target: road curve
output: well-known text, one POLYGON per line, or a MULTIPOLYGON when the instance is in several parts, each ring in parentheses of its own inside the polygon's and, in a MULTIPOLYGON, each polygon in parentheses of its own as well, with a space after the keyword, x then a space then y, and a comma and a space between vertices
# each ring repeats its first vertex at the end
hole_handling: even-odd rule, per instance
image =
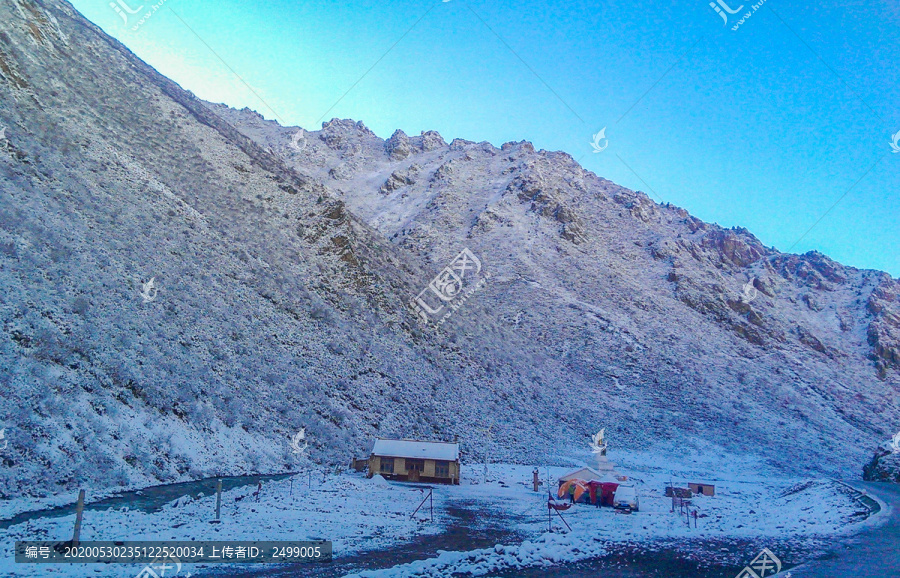
POLYGON ((792 578, 900 578, 900 484, 865 482, 855 482, 850 485, 879 499, 887 506, 876 517, 873 524, 849 539, 841 541, 839 548, 824 558, 791 569, 792 578))

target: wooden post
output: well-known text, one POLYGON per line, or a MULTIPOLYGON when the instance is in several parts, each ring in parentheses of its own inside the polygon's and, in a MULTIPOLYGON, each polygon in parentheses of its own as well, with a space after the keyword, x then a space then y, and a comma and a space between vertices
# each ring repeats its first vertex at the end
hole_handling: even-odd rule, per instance
POLYGON ((76 507, 76 516, 74 529, 72 543, 73 547, 77 547, 80 539, 80 533, 83 515, 85 494, 85 490, 81 489, 78 495, 76 507))
POLYGON ((533 490, 536 492, 540 491, 539 490, 539 473, 537 468, 536 467, 533 471, 533 490))
POLYGON ((292 498, 293 481, 294 481, 293 477, 291 477, 290 484, 290 495, 292 498))
MULTIPOLYGON (((429 494, 425 495, 420 503, 413 513, 411 514, 410 519, 413 519, 418 511, 419 511, 426 501, 432 498, 433 490, 432 488, 429 488, 429 494)), ((433 522, 433 499, 432 499, 431 506, 431 519, 433 522)))
POLYGON ((565 520, 559 511, 554 509, 554 510, 563 522, 566 527, 571 531, 571 528, 565 520))
POLYGON ((552 533, 552 516, 550 504, 549 499, 548 500, 547 504, 548 518, 548 532, 552 533))
POLYGON ((256 502, 258 503, 260 499, 261 490, 262 486, 262 480, 258 481, 258 486, 256 494, 256 502))
POLYGON ((672 493, 672 504, 671 513, 674 513, 675 499, 674 475, 674 474, 675 473, 671 472, 670 473, 670 486, 672 493))
POLYGON ((222 483, 222 478, 217 479, 216 491, 217 495, 216 504, 216 521, 220 520, 221 505, 222 483))

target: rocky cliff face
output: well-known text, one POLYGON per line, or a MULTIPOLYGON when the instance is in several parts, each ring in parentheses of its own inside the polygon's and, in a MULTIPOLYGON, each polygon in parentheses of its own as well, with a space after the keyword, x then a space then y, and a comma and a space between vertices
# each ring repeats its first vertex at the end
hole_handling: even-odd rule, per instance
POLYGON ((867 481, 890 482, 900 483, 900 452, 895 451, 889 444, 882 444, 875 452, 871 459, 863 468, 863 479, 867 481))
POLYGON ((335 119, 316 131, 282 127, 254 113, 202 102, 161 76, 60 1, 1 0, 0 10, 0 126, 8 127, 0 146, 0 418, 10 441, 0 478, 2 496, 62 490, 81 483, 109 486, 298 467, 287 441, 298 428, 306 426, 314 460, 344 462, 378 435, 460 439, 467 451, 484 442, 482 428, 493 426, 490 443, 497 458, 531 462, 582 450, 586 434, 605 425, 621 450, 639 447, 720 447, 758 454, 790 467, 817 467, 854 476, 874 445, 900 423, 898 400, 898 283, 886 274, 843 266, 820 254, 788 255, 764 246, 747 231, 705 224, 678 207, 662 205, 584 170, 566 153, 538 151, 528 142, 493 145, 456 139, 448 143, 435 132, 381 139, 359 122, 335 119), (477 256, 490 279, 438 328, 420 323, 408 304, 464 247, 477 256), (150 277, 159 289, 154 299, 140 297, 150 277))

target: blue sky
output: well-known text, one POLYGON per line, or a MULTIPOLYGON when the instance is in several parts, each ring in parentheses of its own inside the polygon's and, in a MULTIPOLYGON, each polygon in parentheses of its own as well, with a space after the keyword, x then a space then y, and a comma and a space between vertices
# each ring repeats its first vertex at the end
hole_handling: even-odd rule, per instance
MULTIPOLYGON (((706 0, 669 4, 644 1, 508 2, 419 0, 332 2, 327 1, 246 3, 233 0, 167 0, 136 32, 104 0, 73 0, 76 8, 154 67, 204 99, 255 109, 266 117, 313 130, 332 117, 359 119, 385 139, 398 127, 410 134, 437 129, 448 141, 456 137, 496 144, 528 139, 538 148, 566 151, 598 175, 684 208, 705 221, 748 228, 767 245, 797 253, 817 249, 846 264, 900 274, 900 154, 891 154, 890 136, 900 131, 900 5, 886 0, 849 0, 838 6, 796 1, 766 0, 753 12, 753 2, 721 1, 737 11, 726 24, 706 0), (606 126, 608 148, 592 154, 591 136, 606 126)), ((121 0, 132 9, 154 5, 148 0, 121 0)))

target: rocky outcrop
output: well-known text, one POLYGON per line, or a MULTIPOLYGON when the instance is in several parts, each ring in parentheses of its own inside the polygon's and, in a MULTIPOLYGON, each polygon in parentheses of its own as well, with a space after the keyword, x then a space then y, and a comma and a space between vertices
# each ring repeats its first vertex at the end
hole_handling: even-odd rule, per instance
POLYGON ((397 129, 392 135, 384 144, 384 150, 391 159, 399 161, 407 158, 412 153, 412 149, 409 138, 402 130, 397 129))
POLYGON ((340 151, 351 153, 359 149, 354 147, 361 137, 374 135, 361 121, 355 122, 351 120, 339 119, 334 119, 324 123, 322 129, 319 133, 319 137, 329 148, 340 151))
POLYGON ((830 290, 833 284, 840 284, 847 281, 847 277, 842 266, 821 253, 813 251, 802 255, 777 255, 772 261, 773 268, 785 278, 792 281, 798 281, 808 286, 823 290, 830 290))
POLYGON ((768 253, 764 246, 751 234, 745 229, 715 229, 707 232, 702 238, 699 244, 704 250, 705 255, 714 255, 722 261, 734 266, 742 268, 748 267, 768 253))
POLYGON ((406 170, 400 171, 394 171, 382 185, 379 190, 380 193, 385 195, 415 183, 418 172, 418 166, 415 165, 406 170))
POLYGON ((900 284, 886 276, 881 279, 879 284, 872 292, 866 304, 867 309, 875 318, 869 325, 867 331, 868 344, 872 346, 872 354, 878 368, 879 376, 884 378, 889 368, 894 369, 900 368, 900 297, 900 284))
POLYGON ((541 176, 523 175, 513 179, 507 187, 507 192, 514 193, 521 202, 529 203, 530 210, 549 220, 561 224, 559 233, 562 238, 573 243, 578 244, 585 241, 585 234, 583 224, 574 209, 560 201, 560 197, 554 194, 553 190, 545 185, 541 176))
POLYGON ((421 148, 423 152, 428 152, 446 147, 448 145, 437 131, 424 131, 421 136, 422 144, 421 148))
POLYGON ((867 481, 900 483, 900 453, 890 448, 880 447, 873 456, 871 460, 863 467, 863 479, 867 481))
POLYGON ((657 205, 645 195, 623 190, 616 193, 613 198, 616 203, 618 203, 628 210, 631 215, 645 223, 658 220, 660 215, 657 205))

